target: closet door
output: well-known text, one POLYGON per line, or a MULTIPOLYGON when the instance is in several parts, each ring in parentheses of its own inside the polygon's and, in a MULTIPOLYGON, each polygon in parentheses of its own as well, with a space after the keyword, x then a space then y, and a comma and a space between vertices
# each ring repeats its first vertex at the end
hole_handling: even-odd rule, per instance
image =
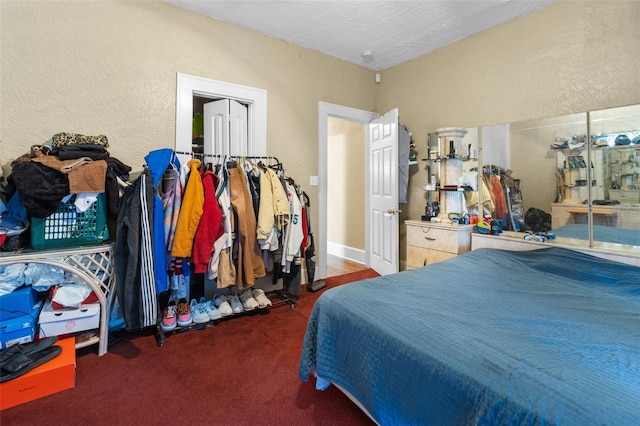
POLYGON ((229 151, 232 156, 239 156, 256 155, 248 146, 247 139, 247 134, 248 124, 247 119, 248 115, 248 111, 247 107, 234 100, 228 100, 229 104, 229 151))
POLYGON ((248 108, 235 100, 225 99, 221 99, 204 104, 204 154, 240 156, 247 155, 253 155, 247 144, 248 108))
POLYGON ((223 99, 204 104, 203 108, 204 116, 204 153, 208 154, 229 155, 229 114, 228 99, 223 99))

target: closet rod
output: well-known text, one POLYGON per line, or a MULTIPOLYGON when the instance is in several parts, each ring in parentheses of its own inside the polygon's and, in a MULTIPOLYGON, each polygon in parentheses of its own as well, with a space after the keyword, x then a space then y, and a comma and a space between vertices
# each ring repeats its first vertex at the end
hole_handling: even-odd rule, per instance
POLYGON ((205 157, 226 158, 224 157, 231 159, 248 159, 257 160, 261 159, 270 160, 274 160, 278 163, 280 163, 279 159, 277 157, 273 156, 247 156, 239 155, 241 156, 234 155, 230 155, 210 154, 205 154, 205 157))
POLYGON ((191 156, 197 158, 202 158, 206 155, 202 153, 187 152, 181 151, 174 151, 175 154, 177 154, 191 156))
POLYGON ((232 155, 210 154, 196 153, 190 152, 178 151, 174 151, 176 154, 192 156, 198 158, 210 157, 219 158, 240 159, 244 158, 256 160, 258 159, 275 160, 278 164, 280 161, 277 157, 273 156, 254 156, 232 155))

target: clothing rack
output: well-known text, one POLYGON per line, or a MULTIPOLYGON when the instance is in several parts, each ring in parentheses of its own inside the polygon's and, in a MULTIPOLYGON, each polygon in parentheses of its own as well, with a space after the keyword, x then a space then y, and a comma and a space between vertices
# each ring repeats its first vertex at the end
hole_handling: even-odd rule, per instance
MULTIPOLYGON (((188 156, 202 160, 203 162, 209 158, 222 159, 221 164, 226 163, 228 161, 241 161, 245 159, 254 160, 263 160, 268 161, 272 164, 267 164, 266 166, 279 171, 284 171, 283 165, 277 157, 273 156, 241 156, 222 154, 210 154, 178 151, 174 151, 176 154, 188 156), (272 163, 274 160, 275 164, 272 163)), ((271 297, 272 303, 271 308, 285 304, 289 305, 291 309, 294 309, 297 301, 286 293, 283 288, 282 290, 277 290, 269 291, 269 294, 273 295, 277 300, 271 297)))

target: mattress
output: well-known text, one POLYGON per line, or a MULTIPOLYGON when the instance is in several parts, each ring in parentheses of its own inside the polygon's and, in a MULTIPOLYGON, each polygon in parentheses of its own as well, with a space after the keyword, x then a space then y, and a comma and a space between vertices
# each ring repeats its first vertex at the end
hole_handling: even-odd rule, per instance
POLYGON ((567 249, 551 247, 534 251, 514 252, 492 249, 479 249, 452 259, 417 269, 340 286, 325 291, 314 305, 304 339, 299 369, 300 378, 307 382, 314 374, 339 386, 355 397, 377 422, 384 425, 434 424, 441 425, 493 424, 600 424, 623 425, 640 424, 640 268, 601 259, 567 249))

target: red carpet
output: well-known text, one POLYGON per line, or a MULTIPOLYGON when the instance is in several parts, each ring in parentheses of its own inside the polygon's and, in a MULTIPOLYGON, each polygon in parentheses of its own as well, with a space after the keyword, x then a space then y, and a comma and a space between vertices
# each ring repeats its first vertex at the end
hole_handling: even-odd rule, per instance
POLYGON ((264 314, 252 313, 222 321, 214 327, 169 335, 163 345, 159 347, 153 333, 129 333, 120 341, 110 346, 108 353, 98 358, 96 348, 89 347, 78 351, 75 388, 0 412, 0 424, 5 425, 129 425, 133 424, 218 425, 369 425, 373 422, 334 386, 323 392, 315 390, 313 381, 303 382, 298 378, 298 361, 307 321, 315 300, 328 288, 362 279, 378 276, 372 269, 327 279, 327 287, 313 294, 303 290, 294 310, 285 305, 272 308, 264 314))

